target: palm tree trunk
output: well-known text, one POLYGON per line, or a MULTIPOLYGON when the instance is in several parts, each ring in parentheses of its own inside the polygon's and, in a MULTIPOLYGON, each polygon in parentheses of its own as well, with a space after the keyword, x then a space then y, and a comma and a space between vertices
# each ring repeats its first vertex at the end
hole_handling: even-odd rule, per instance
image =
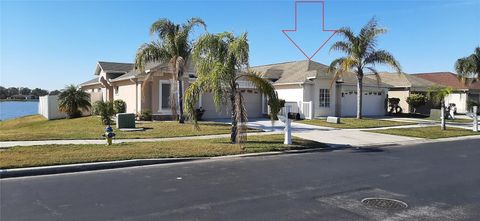
POLYGON ((183 105, 183 82, 179 77, 178 79, 178 83, 179 87, 178 91, 179 97, 179 123, 184 123, 183 105))
POLYGON ((362 111, 363 89, 363 76, 359 75, 357 78, 357 119, 361 119, 362 117, 362 111))
POLYGON ((235 98, 236 94, 236 90, 234 87, 230 96, 231 110, 231 143, 236 143, 237 141, 238 125, 237 118, 236 105, 235 98))

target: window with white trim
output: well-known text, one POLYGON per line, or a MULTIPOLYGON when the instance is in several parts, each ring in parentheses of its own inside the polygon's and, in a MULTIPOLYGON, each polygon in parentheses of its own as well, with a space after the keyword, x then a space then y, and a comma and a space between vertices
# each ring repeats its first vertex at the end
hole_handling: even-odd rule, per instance
POLYGON ((171 84, 168 82, 161 82, 161 109, 166 110, 164 109, 168 109, 171 107, 170 100, 171 88, 171 84))
POLYGON ((328 89, 320 89, 319 94, 319 107, 326 107, 326 108, 330 107, 330 90, 328 89))

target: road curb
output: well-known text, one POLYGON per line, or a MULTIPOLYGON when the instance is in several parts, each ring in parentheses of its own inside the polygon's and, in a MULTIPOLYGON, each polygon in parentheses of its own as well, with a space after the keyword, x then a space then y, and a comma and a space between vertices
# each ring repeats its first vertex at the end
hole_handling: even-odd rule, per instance
POLYGON ((0 179, 9 178, 31 176, 45 175, 65 173, 78 172, 89 171, 118 168, 150 165, 157 164, 174 163, 191 161, 203 159, 207 158, 172 158, 170 159, 137 159, 133 160, 113 161, 102 162, 86 163, 75 164, 61 165, 50 166, 36 167, 20 168, 12 169, 0 169, 0 179))

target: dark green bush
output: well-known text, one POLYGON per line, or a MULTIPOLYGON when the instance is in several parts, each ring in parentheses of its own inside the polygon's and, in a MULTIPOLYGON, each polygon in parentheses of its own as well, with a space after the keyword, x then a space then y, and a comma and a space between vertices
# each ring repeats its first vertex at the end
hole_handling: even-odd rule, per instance
POLYGON ((100 104, 104 102, 102 101, 97 101, 93 103, 91 113, 93 115, 100 115, 99 111, 98 110, 99 105, 102 105, 100 104))
POLYGON ((100 115, 102 123, 105 125, 111 125, 112 121, 111 118, 114 114, 113 103, 111 102, 105 102, 101 101, 97 103, 96 110, 98 113, 98 115, 100 115))
POLYGON ((115 100, 113 103, 114 113, 125 113, 126 111, 126 103, 122 100, 115 100))

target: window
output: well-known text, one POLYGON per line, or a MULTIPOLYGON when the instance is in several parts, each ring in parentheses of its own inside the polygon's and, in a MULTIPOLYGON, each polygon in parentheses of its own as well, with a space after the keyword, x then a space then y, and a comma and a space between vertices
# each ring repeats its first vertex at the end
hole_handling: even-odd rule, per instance
POLYGON ((171 87, 170 83, 161 83, 161 109, 168 109, 172 106, 170 106, 170 101, 171 87))
POLYGON ((330 107, 330 90, 328 89, 320 89, 319 98, 319 107, 330 107))

